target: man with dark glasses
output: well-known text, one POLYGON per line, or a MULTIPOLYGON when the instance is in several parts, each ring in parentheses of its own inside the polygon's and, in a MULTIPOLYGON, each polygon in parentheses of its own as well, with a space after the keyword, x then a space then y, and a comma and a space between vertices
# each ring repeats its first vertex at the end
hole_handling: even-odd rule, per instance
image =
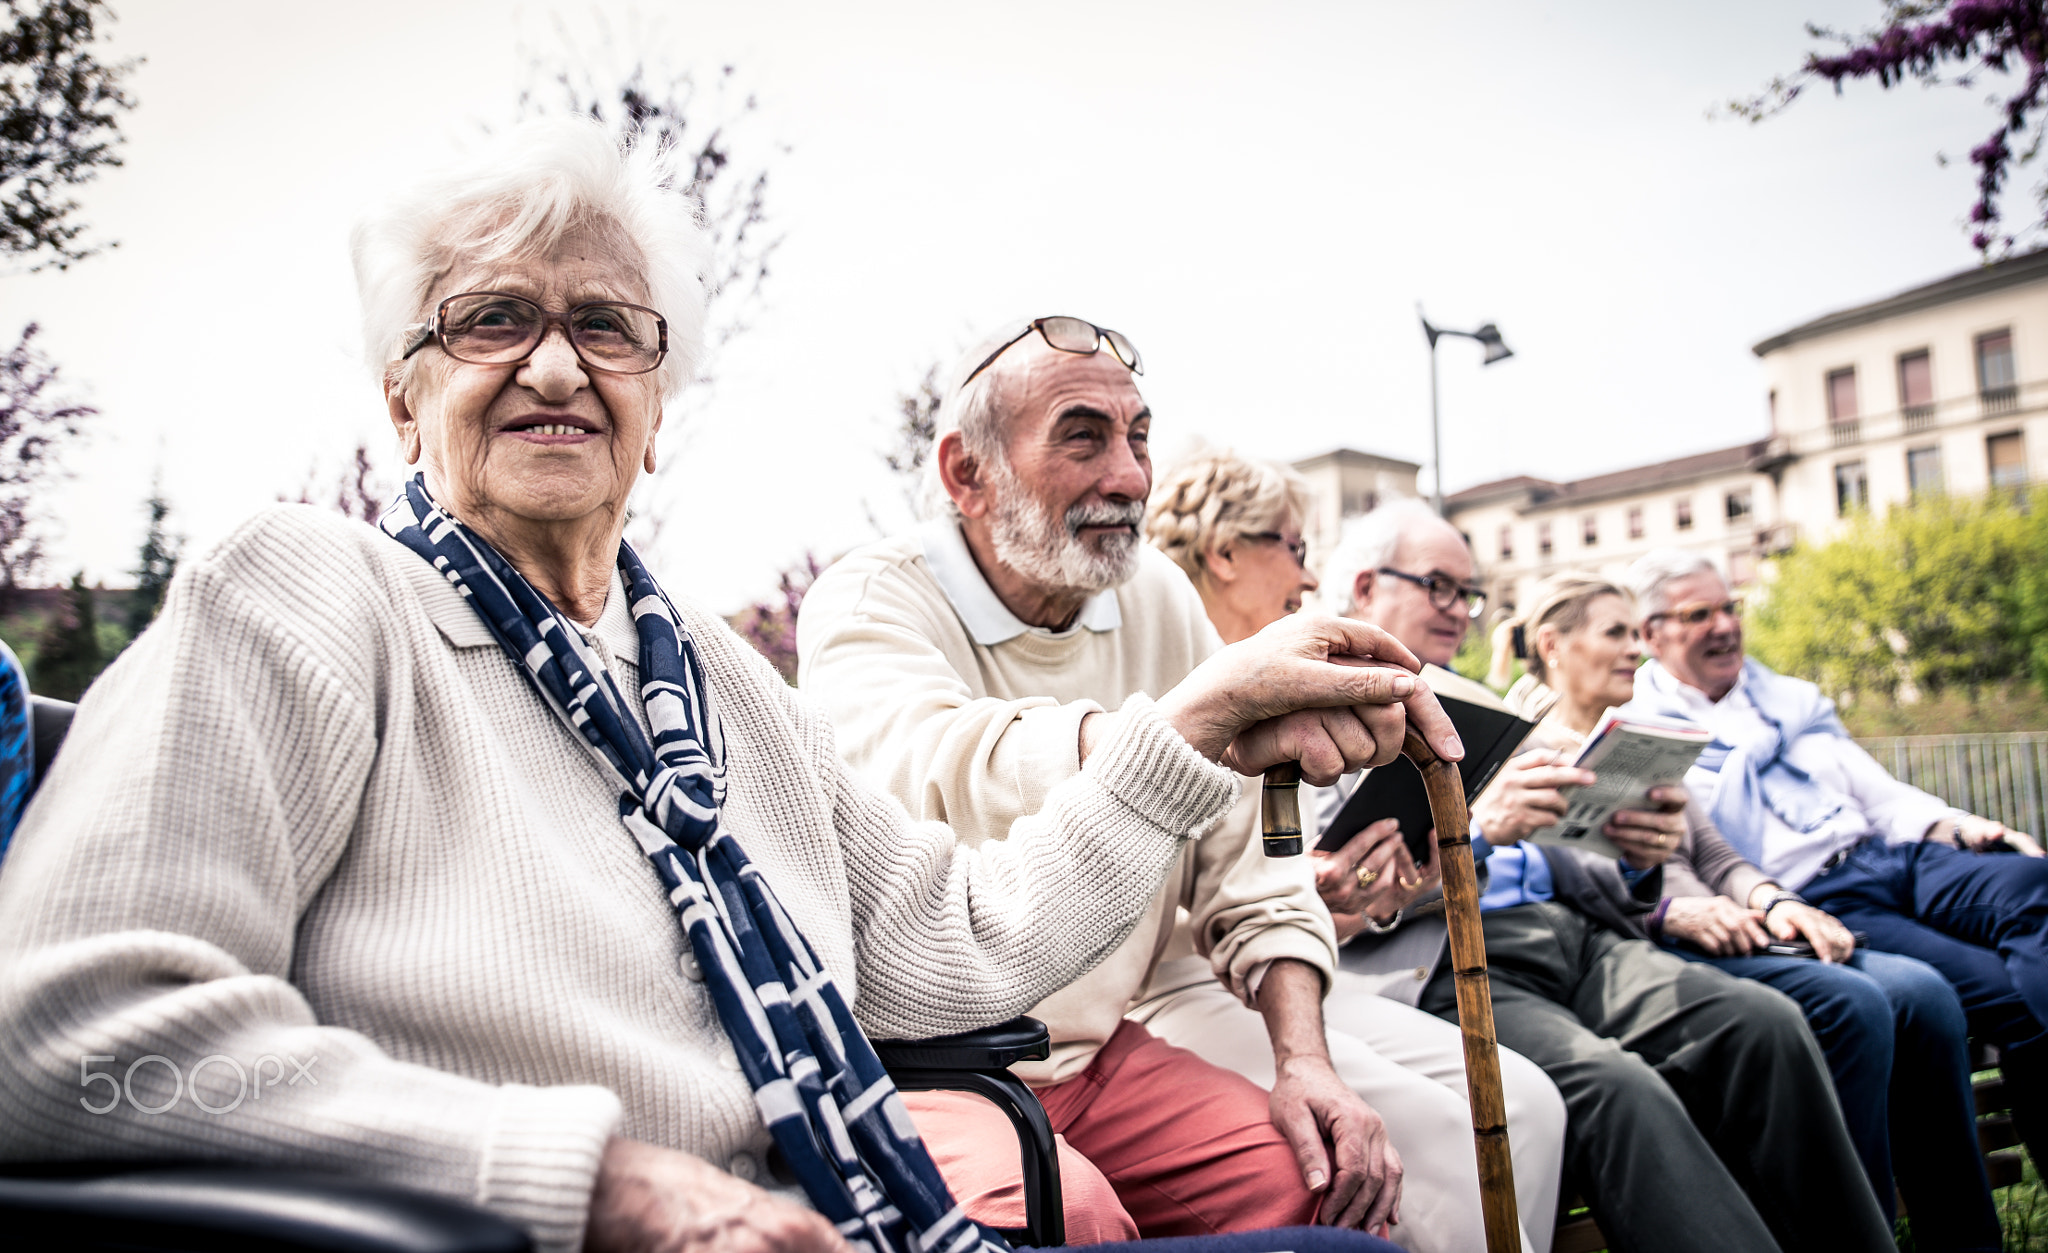
MULTIPOLYGON (((1151 485, 1150 411, 1136 384, 1141 358, 1125 336, 1076 317, 1049 317, 1013 324, 963 357, 946 390, 928 470, 925 526, 855 551, 821 576, 806 596, 799 625, 800 685, 834 715, 841 752, 923 818, 948 814, 965 840, 1001 839, 1092 751, 1100 730, 1148 696, 1168 707, 1180 682, 1222 646, 1191 583, 1139 534, 1151 485)), ((1032 1011, 1052 1029, 1053 1057, 1014 1068, 1035 1088, 1074 1157, 1063 1158, 1070 1240, 1319 1221, 1376 1230, 1399 1218, 1400 1243, 1420 1251, 1474 1247, 1454 1225, 1412 1215, 1477 1214, 1477 1182, 1462 1105, 1431 1077, 1401 1072, 1454 1108, 1441 1134, 1383 1120, 1331 1060, 1369 1049, 1325 1027, 1320 1004, 1335 971, 1328 917, 1298 862, 1265 858, 1255 837, 1257 785, 1250 781, 1238 810, 1198 842, 1162 887, 1156 912, 1096 969, 1032 1011), (1189 988, 1222 992, 1221 1021, 1202 1041, 1167 1037, 1125 1014, 1189 988), (1405 1162, 1437 1152, 1463 1165, 1463 1189, 1424 1200, 1406 1188, 1405 1162), (1218 1034, 1249 1038, 1272 1070, 1251 1079, 1203 1051, 1218 1034)), ((1017 1194, 1018 1164, 1000 1113, 968 1096, 918 1093, 906 1099, 943 1171, 971 1214, 1002 1224, 1017 1194)), ((1446 1038, 1445 1069, 1457 1073, 1457 1035, 1417 1012, 1446 1038)), ((1275 630, 1366 630, 1297 618, 1275 630)), ((1388 655, 1412 682, 1412 660, 1396 644, 1388 655)))
POLYGON ((1638 672, 1635 706, 1712 730, 1716 739, 1686 780, 1731 845, 1785 889, 1785 899, 1806 899, 1870 938, 1871 948, 1920 958, 1949 978, 1962 999, 1972 1035, 1997 1042, 2017 1130, 2038 1166, 2048 1151, 2048 862, 2036 840, 1897 780, 1848 736, 1828 698, 1811 682, 1778 674, 1745 655, 1740 605, 1713 564, 1698 555, 1668 548, 1647 554, 1629 571, 1653 659, 1638 672))

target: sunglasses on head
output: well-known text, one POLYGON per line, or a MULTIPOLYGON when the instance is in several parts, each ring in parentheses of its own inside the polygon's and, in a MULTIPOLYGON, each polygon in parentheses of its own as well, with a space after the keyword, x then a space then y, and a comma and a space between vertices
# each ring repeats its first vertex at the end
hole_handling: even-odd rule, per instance
POLYGON ((1709 621, 1719 614, 1724 613, 1739 620, 1743 604, 1741 598, 1732 598, 1721 602, 1698 601, 1685 604, 1666 611, 1649 615, 1645 623, 1653 624, 1660 619, 1669 619, 1688 627, 1696 627, 1709 621))
POLYGON ((1069 316, 1054 316, 1036 319, 1016 335, 996 348, 961 383, 962 390, 1009 348, 1036 330, 1053 349, 1079 355, 1094 355, 1106 340, 1117 359, 1135 374, 1143 375, 1142 361, 1138 352, 1128 339, 1119 332, 1099 327, 1083 319, 1069 316))

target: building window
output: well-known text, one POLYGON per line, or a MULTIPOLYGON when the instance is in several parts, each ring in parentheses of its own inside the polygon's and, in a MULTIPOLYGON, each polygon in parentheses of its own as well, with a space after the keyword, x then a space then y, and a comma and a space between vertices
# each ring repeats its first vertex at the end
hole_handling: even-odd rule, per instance
POLYGON ((2024 486, 2028 480, 2023 433, 2015 431, 1987 437, 1987 452, 1990 482, 1993 489, 2016 489, 2024 486))
POLYGON ((1838 510, 1838 515, 1846 515, 1854 510, 1868 507, 1868 486, 1865 464, 1861 459, 1836 464, 1835 470, 1838 510))
POLYGON ((1906 432, 1922 431, 1933 424, 1934 410, 1930 355, 1926 348, 1902 355, 1898 359, 1898 380, 1902 421, 1906 432))
POLYGON ((1943 484, 1940 449, 1937 445, 1907 450, 1906 457, 1910 494, 1916 498, 1942 492, 1943 484))
POLYGON ((2011 332, 2007 329, 1979 335, 1976 340, 1977 371, 1980 398, 1985 413, 2009 412, 2017 408, 2017 379, 2011 332))
POLYGON ((1732 522, 1750 516, 1753 511, 1752 489, 1744 487, 1727 493, 1725 501, 1726 518, 1732 522))
POLYGON ((1628 534, 1630 539, 1642 539, 1645 532, 1644 511, 1641 505, 1629 507, 1627 518, 1628 524, 1628 534))
POLYGON ((1675 528, 1682 531, 1691 529, 1693 522, 1692 502, 1690 497, 1682 497, 1675 500, 1674 520, 1675 528))
POLYGON ((1854 442, 1860 436, 1859 413, 1855 371, 1852 366, 1831 371, 1826 375, 1828 411, 1832 440, 1837 445, 1854 442))
POLYGON ((1538 523, 1537 530, 1537 542, 1540 556, 1549 557, 1553 552, 1552 532, 1552 523, 1546 520, 1538 523))
POLYGON ((1586 514, 1582 519, 1582 544, 1587 547, 1597 546, 1598 538, 1598 520, 1596 514, 1586 514))
POLYGON ((1514 554, 1513 543, 1513 530, 1511 525, 1503 525, 1499 531, 1499 555, 1502 560, 1511 560, 1514 554))

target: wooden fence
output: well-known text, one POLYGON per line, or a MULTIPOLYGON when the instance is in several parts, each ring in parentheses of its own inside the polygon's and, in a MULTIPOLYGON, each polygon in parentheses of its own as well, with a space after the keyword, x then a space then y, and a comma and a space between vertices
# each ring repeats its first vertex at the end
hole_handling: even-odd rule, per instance
POLYGON ((2010 827, 2041 837, 2048 837, 2048 731, 1998 734, 1870 738, 1857 741, 1896 777, 1943 798, 1954 806, 2004 822, 2010 827))

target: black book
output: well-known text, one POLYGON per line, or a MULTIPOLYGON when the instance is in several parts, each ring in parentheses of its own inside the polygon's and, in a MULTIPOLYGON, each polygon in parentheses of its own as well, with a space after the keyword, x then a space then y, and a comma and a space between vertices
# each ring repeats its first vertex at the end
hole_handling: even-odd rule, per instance
MULTIPOLYGON (((1507 711, 1489 689, 1431 666, 1423 676, 1455 726, 1467 754, 1459 764, 1466 800, 1470 804, 1523 742, 1536 725, 1507 711), (1461 691, 1466 698, 1450 695, 1446 689, 1461 691)), ((1396 817, 1411 854, 1418 865, 1429 860, 1429 834, 1434 825, 1420 772, 1403 756, 1370 771, 1338 813, 1316 847, 1333 852, 1366 827, 1386 817, 1396 817)))

